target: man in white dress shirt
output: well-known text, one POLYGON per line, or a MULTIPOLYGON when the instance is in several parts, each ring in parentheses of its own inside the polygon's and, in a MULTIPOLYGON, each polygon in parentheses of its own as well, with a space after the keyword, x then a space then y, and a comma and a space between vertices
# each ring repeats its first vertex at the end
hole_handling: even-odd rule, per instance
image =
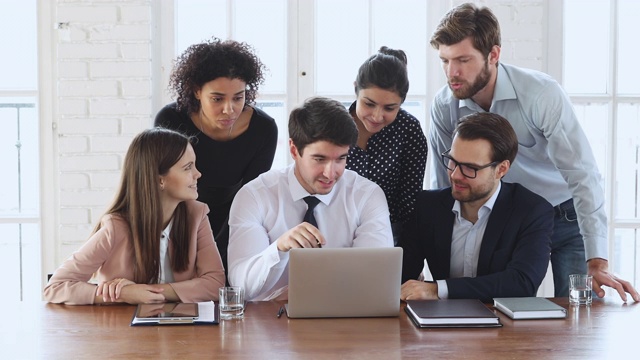
POLYGON ((287 299, 289 250, 293 248, 344 247, 393 247, 393 241, 386 198, 379 186, 345 167, 349 148, 357 141, 357 128, 351 116, 340 102, 326 98, 315 97, 306 100, 302 106, 292 111, 289 120, 289 149, 295 164, 283 169, 273 169, 245 185, 237 194, 232 205, 229 218, 230 234, 228 251, 229 283, 235 286, 244 286, 247 300, 287 299), (317 206, 310 211, 316 219, 305 221, 310 196, 317 198, 317 206))

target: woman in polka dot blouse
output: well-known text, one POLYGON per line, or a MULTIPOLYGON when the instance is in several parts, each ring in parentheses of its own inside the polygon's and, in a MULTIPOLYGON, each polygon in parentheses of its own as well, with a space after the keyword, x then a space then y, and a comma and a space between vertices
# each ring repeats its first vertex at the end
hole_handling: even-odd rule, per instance
POLYGON ((427 141, 419 121, 413 116, 401 108, 409 88, 406 54, 401 50, 395 50, 383 46, 380 50, 361 65, 354 85, 357 98, 349 110, 355 121, 359 131, 357 146, 350 148, 346 167, 377 183, 382 189, 387 197, 395 243, 399 239, 402 225, 413 214, 415 198, 423 186, 427 155, 427 141))

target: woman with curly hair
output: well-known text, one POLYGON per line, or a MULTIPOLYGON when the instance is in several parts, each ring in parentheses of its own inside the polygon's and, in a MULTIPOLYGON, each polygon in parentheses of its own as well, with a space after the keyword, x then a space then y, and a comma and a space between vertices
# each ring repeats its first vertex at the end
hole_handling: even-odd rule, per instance
POLYGON ((194 146, 202 176, 198 182, 199 200, 207 204, 211 210, 209 217, 215 240, 224 264, 227 269, 228 217, 232 201, 238 190, 245 184, 271 168, 277 144, 277 127, 273 118, 254 106, 258 86, 264 82, 263 74, 264 66, 247 43, 213 38, 207 41, 190 46, 176 61, 170 80, 170 87, 176 100, 159 111, 155 119, 155 125, 177 130, 198 139, 194 146))

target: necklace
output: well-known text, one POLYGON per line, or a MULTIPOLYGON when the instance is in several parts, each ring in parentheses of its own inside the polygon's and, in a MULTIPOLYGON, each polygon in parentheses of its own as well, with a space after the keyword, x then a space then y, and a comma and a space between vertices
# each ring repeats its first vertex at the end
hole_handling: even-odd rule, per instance
MULTIPOLYGON (((206 135, 206 134, 203 129, 204 124, 203 117, 203 116, 206 117, 201 108, 201 110, 198 117, 199 127, 200 132, 206 135)), ((235 121, 234 121, 231 126, 227 135, 228 138, 231 138, 232 133, 235 125, 235 121)))

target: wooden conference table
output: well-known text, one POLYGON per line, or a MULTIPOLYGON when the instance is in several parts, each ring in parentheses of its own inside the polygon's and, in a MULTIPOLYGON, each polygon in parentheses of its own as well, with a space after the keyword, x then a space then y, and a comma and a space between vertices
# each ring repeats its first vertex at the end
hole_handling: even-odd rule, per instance
POLYGON ((635 303, 625 304, 615 296, 598 301, 589 307, 570 307, 566 298, 551 299, 569 309, 567 318, 560 320, 511 320, 497 311, 504 326, 500 328, 466 329, 417 329, 402 310, 398 318, 330 319, 288 319, 285 314, 280 318, 275 317, 281 302, 248 303, 244 319, 225 321, 213 326, 165 326, 129 327, 134 307, 126 305, 114 306, 69 306, 40 303, 19 303, 3 306, 3 320, 0 326, 0 358, 7 359, 38 358, 53 359, 98 358, 164 358, 179 359, 202 358, 249 358, 253 359, 324 358, 336 359, 367 358, 397 359, 406 358, 524 359, 611 358, 637 358, 639 337, 636 332, 640 327, 640 305, 635 303))

